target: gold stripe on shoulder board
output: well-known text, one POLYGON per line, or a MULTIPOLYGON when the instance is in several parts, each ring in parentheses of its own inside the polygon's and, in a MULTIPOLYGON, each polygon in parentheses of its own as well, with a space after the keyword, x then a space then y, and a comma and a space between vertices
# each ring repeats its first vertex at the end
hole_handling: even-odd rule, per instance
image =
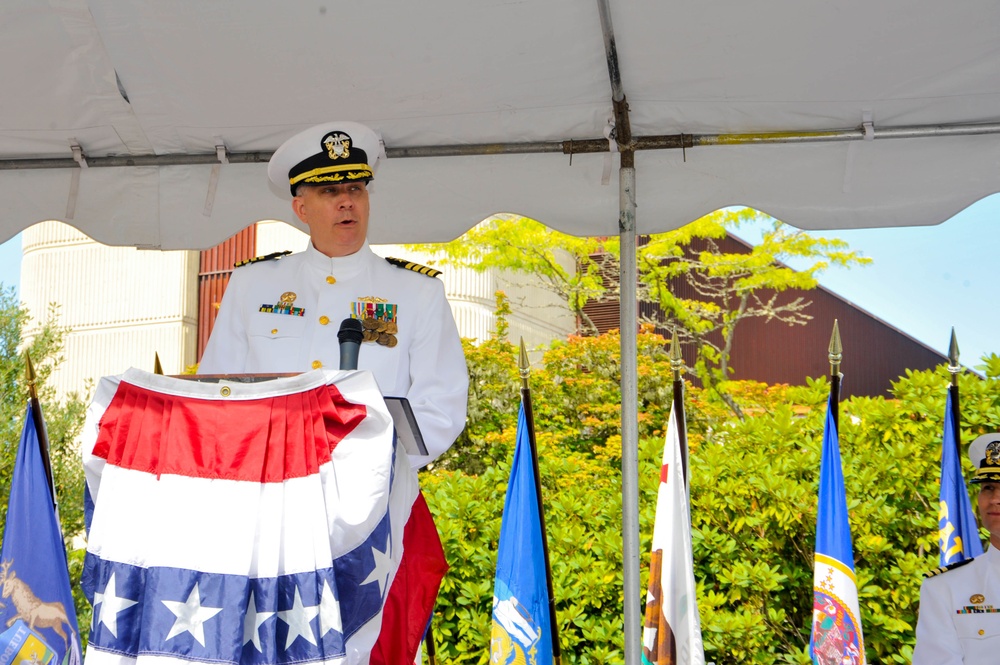
POLYGON ((941 566, 924 574, 924 578, 930 578, 950 571, 963 566, 974 561, 970 558, 945 566, 941 566))
POLYGON ((431 277, 435 277, 441 274, 441 271, 406 260, 392 257, 385 257, 385 260, 392 265, 419 273, 431 277))
POLYGON ((261 256, 256 257, 235 263, 233 268, 237 268, 259 262, 279 259, 292 253, 289 249, 285 251, 275 252, 261 256))

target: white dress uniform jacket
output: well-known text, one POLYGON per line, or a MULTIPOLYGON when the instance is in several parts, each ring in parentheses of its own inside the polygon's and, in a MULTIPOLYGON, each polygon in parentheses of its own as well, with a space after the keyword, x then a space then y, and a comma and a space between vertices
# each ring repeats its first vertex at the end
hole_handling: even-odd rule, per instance
POLYGON ((992 665, 1000 662, 1000 551, 990 546, 985 553, 966 564, 946 571, 924 580, 921 587, 919 613, 916 631, 916 644, 913 655, 912 665, 992 665))
POLYGON ((331 258, 316 250, 310 243, 307 251, 236 268, 225 292, 216 322, 199 366, 199 374, 225 374, 303 372, 322 367, 338 369, 340 352, 337 334, 342 320, 350 317, 358 300, 372 297, 396 306, 397 343, 392 347, 370 342, 361 343, 357 367, 372 371, 383 395, 408 398, 429 452, 428 456, 411 456, 411 464, 418 468, 437 458, 451 446, 464 427, 468 395, 468 373, 459 335, 440 280, 392 265, 371 251, 367 243, 353 255, 331 258), (292 296, 291 306, 303 310, 292 314, 263 311, 280 303, 292 296))

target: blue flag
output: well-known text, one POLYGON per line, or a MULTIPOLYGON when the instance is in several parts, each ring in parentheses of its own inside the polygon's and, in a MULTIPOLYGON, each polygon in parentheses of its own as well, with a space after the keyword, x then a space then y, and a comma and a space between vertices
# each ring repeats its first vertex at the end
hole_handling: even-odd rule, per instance
POLYGON ((975 518, 962 472, 957 446, 957 425, 952 407, 952 391, 948 390, 942 445, 940 494, 939 501, 939 527, 940 565, 945 566, 981 555, 983 551, 975 518))
POLYGON ((552 642, 546 572, 541 523, 528 430, 523 403, 520 408, 515 451, 507 490, 500 534, 493 604, 491 640, 491 663, 529 662, 538 665, 552 665, 552 642))
POLYGON ((820 475, 814 571, 814 601, 810 648, 810 654, 814 663, 829 663, 862 665, 866 663, 854 566, 853 550, 837 430, 832 411, 838 407, 829 399, 823 441, 820 475))
MULTIPOLYGON (((32 411, 29 405, 16 458, 0 559, 0 582, 2 586, 4 607, 0 608, 0 618, 3 627, 11 626, 0 638, 4 644, 0 657, 14 659, 19 644, 38 640, 52 652, 50 663, 54 665, 78 665, 81 660, 81 649, 64 545, 45 471, 32 411)), ((3 660, 0 665, 9 665, 10 660, 3 660)))

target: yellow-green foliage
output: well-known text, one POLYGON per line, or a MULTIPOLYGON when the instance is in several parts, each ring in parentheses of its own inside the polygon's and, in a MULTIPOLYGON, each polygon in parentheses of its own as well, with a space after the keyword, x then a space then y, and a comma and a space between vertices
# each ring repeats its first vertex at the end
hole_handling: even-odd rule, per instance
MULTIPOLYGON (((687 388, 695 574, 707 659, 719 663, 807 663, 812 597, 812 571, 819 462, 828 385, 823 377, 804 386, 773 386, 738 382, 727 387, 747 416, 742 422, 711 393, 687 388)), ((541 367, 532 368, 531 382, 561 644, 565 663, 623 662, 623 623, 618 334, 572 339, 548 349, 541 367)), ((948 373, 944 370, 908 373, 894 384, 894 399, 853 398, 841 404, 840 437, 868 662, 910 662, 921 574, 937 565, 937 497, 942 425, 948 373)), ((433 628, 440 663, 487 663, 495 554, 514 438, 518 402, 514 346, 497 340, 466 350, 480 405, 471 404, 469 426, 461 446, 421 479, 452 567, 443 587, 433 628)), ((646 332, 639 335, 641 584, 645 588, 659 465, 672 388, 667 341, 646 332)), ((986 380, 970 374, 960 377, 963 442, 982 432, 1000 430, 1000 358, 985 358, 986 380)))

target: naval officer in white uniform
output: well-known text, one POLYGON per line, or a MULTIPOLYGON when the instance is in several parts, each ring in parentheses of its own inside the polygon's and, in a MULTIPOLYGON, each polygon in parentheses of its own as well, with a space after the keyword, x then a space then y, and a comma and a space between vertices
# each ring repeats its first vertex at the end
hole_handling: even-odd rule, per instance
POLYGON ((465 425, 468 389, 468 373, 458 332, 437 271, 402 261, 392 263, 372 252, 367 242, 370 206, 368 186, 383 152, 378 135, 366 126, 351 122, 335 122, 313 127, 289 139, 274 154, 267 169, 270 181, 291 203, 294 213, 309 229, 311 241, 305 252, 283 256, 273 255, 236 268, 228 285, 215 324, 199 366, 199 374, 280 373, 339 367, 339 343, 337 334, 343 318, 360 318, 366 331, 358 359, 358 368, 372 371, 383 395, 408 398, 428 449, 428 456, 410 456, 414 468, 436 459, 451 446, 465 425))
POLYGON ((969 456, 977 470, 970 483, 980 485, 977 504, 981 523, 990 533, 990 541, 984 555, 939 569, 925 579, 921 587, 913 665, 993 665, 1000 662, 1000 432, 980 436, 970 444, 969 456))

